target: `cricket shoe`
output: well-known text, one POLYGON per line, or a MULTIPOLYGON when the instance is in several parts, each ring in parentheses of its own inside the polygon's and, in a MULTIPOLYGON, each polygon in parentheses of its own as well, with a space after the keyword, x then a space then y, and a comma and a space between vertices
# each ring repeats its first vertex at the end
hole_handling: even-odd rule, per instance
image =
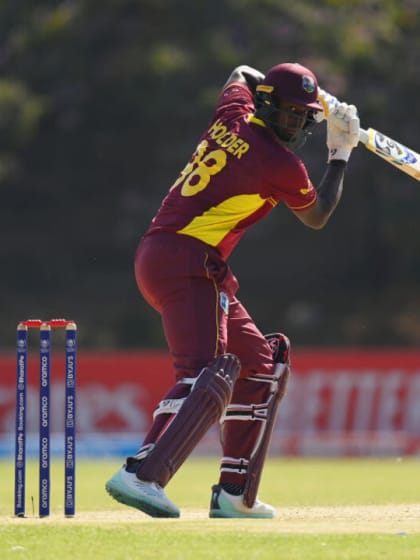
POLYGON ((154 482, 141 481, 137 477, 135 473, 126 472, 125 465, 106 483, 105 489, 116 500, 121 503, 135 508, 153 517, 169 517, 174 518, 180 516, 180 512, 177 506, 167 498, 161 486, 154 482))
POLYGON ((275 511, 273 507, 264 503, 257 499, 251 508, 246 506, 243 501, 243 495, 233 495, 226 492, 221 485, 214 485, 212 488, 212 494, 209 517, 212 518, 273 518, 275 514, 275 511))

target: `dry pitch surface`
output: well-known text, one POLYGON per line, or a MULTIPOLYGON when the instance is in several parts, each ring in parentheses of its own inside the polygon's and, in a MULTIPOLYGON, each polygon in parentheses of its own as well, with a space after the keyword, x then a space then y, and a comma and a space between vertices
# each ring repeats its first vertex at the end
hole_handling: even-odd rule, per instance
POLYGON ((126 523, 139 525, 158 521, 186 526, 192 522, 202 522, 206 521, 209 527, 213 525, 219 530, 225 528, 230 531, 233 526, 239 523, 252 523, 252 531, 259 530, 263 532, 335 534, 364 533, 376 533, 407 534, 420 533, 420 504, 392 505, 334 506, 324 507, 278 507, 276 519, 270 520, 209 520, 207 509, 199 509, 187 508, 183 510, 179 519, 156 520, 139 512, 126 508, 119 510, 80 512, 72 519, 65 519, 60 515, 53 515, 44 519, 29 517, 22 519, 11 517, 1 519, 1 523, 8 524, 53 524, 62 523, 66 525, 79 524, 108 524, 113 526, 126 523))

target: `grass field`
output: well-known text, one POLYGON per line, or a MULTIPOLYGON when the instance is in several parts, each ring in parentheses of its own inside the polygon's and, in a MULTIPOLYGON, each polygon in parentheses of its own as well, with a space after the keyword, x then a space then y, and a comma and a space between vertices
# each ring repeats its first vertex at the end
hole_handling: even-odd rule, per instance
POLYGON ((403 459, 359 460, 299 460, 281 459, 268 461, 259 496, 277 507, 277 517, 272 520, 220 520, 207 518, 211 485, 217 481, 218 460, 193 458, 186 463, 167 488, 167 495, 181 507, 181 519, 152 519, 137 511, 114 502, 104 491, 104 483, 119 466, 119 462, 79 462, 77 474, 77 515, 72 519, 63 518, 63 467, 61 462, 53 464, 52 516, 42 519, 37 518, 37 466, 33 463, 28 466, 27 519, 13 518, 13 471, 11 462, 0 462, 0 560, 18 559, 45 560, 105 559, 109 560, 138 559, 177 560, 203 559, 220 560, 270 559, 301 560, 371 560, 375 559, 416 560, 420 558, 420 461, 403 459))

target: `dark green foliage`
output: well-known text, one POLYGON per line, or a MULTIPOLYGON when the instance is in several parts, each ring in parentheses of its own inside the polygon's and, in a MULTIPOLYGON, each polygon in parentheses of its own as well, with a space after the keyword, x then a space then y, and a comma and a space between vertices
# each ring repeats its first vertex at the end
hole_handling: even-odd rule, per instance
MULTIPOLYGON (((0 323, 1 347, 12 347, 15 322, 29 316, 71 316, 80 322, 82 342, 87 346, 164 346, 159 317, 141 300, 135 285, 132 262, 136 245, 171 183, 186 162, 212 112, 220 89, 234 65, 246 63, 265 71, 278 62, 296 60, 313 68, 324 88, 359 107, 363 125, 375 127, 420 152, 418 131, 420 76, 420 9, 414 0, 356 1, 316 0, 234 0, 206 2, 179 0, 103 0, 31 1, 18 0, 0 3, 0 323)), ((319 233, 307 230, 283 208, 278 208, 268 220, 250 231, 230 261, 242 285, 239 295, 264 330, 285 329, 296 344, 377 345, 389 344, 418 345, 420 341, 420 247, 419 240, 420 185, 359 147, 350 163, 344 198, 328 227, 319 233)), ((326 160, 325 129, 322 124, 302 153, 315 183, 321 178, 326 160)))

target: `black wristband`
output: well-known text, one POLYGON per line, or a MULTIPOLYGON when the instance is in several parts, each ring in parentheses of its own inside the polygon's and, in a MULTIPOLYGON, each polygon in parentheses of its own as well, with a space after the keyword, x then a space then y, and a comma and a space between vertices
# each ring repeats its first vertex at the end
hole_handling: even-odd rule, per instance
POLYGON ((338 159, 336 160, 330 160, 327 164, 333 167, 336 167, 345 169, 347 166, 348 161, 338 159))

